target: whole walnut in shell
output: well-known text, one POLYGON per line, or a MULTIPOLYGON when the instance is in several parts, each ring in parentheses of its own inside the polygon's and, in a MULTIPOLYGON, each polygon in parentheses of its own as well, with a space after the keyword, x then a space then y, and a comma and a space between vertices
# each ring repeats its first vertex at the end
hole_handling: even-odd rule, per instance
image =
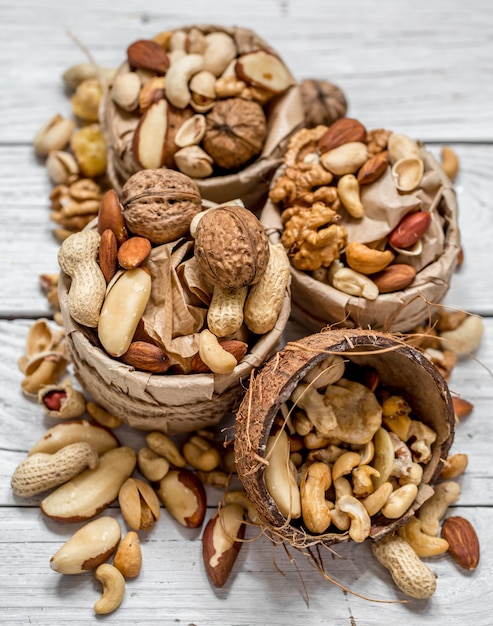
POLYGON ((269 258, 269 243, 268 238, 262 225, 252 212, 242 206, 220 206, 204 213, 197 225, 195 232, 195 256, 202 271, 214 285, 219 285, 229 288, 235 288, 253 284, 259 281, 266 269, 269 258))
POLYGON ((179 172, 169 169, 141 170, 130 177, 123 187, 120 200, 123 207, 123 215, 128 229, 135 235, 146 237, 153 243, 161 244, 173 241, 188 233, 190 224, 194 216, 202 210, 202 200, 198 186, 191 178, 179 172))
POLYGON ((324 125, 329 126, 338 119, 345 116, 347 111, 347 103, 346 98, 342 90, 332 83, 323 80, 309 79, 305 79, 300 84, 300 93, 302 101, 305 118, 305 128, 313 128, 319 125, 324 125))
POLYGON ((237 98, 228 98, 217 102, 206 117, 206 131, 202 144, 205 150, 212 158, 218 167, 228 170, 238 169, 260 153, 263 147, 267 133, 267 123, 265 114, 261 105, 256 102, 237 98))

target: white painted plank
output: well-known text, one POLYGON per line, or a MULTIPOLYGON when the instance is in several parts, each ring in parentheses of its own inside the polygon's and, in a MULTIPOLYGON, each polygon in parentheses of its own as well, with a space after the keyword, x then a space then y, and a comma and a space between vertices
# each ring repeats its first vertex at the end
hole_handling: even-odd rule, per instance
MULTIPOLYGON (((201 555, 201 532, 182 529, 166 513, 152 531, 142 535, 143 568, 140 577, 128 582, 126 595, 122 606, 104 621, 113 624, 198 624, 202 626, 283 626, 287 624, 362 624, 376 626, 383 623, 428 624, 463 624, 473 617, 475 626, 491 625, 490 607, 484 596, 490 589, 493 558, 493 544, 488 539, 493 518, 492 509, 454 508, 449 513, 464 516, 473 523, 480 539, 482 551, 480 564, 474 572, 461 571, 447 555, 426 560, 437 576, 437 591, 429 601, 411 600, 404 604, 398 602, 407 598, 396 589, 388 574, 373 558, 368 545, 346 544, 336 548, 337 557, 327 552, 322 559, 327 573, 347 588, 378 602, 363 599, 342 591, 321 576, 304 556, 290 550, 297 567, 291 563, 281 547, 276 548, 265 538, 255 539, 254 529, 248 530, 247 539, 253 539, 242 547, 232 575, 223 589, 213 589, 206 578, 201 555)), ((100 587, 91 574, 64 576, 49 570, 49 560, 54 553, 80 525, 70 527, 44 520, 36 509, 1 509, 2 565, 0 572, 2 625, 12 626, 24 623, 46 625, 95 623, 92 607, 100 593, 100 587)))
POLYGON ((81 5, 56 1, 39 3, 34 0, 22 0, 2 7, 2 51, 4 82, 0 121, 0 139, 7 143, 30 142, 41 121, 49 119, 53 113, 66 108, 60 77, 67 65, 84 60, 84 55, 67 35, 69 30, 86 46, 101 64, 115 66, 122 60, 127 46, 136 39, 153 36, 159 31, 196 23, 235 24, 253 29, 275 47, 289 65, 297 78, 316 77, 333 81, 347 93, 351 115, 365 119, 371 127, 382 123, 428 140, 484 141, 493 139, 492 85, 491 76, 493 65, 490 36, 493 23, 493 8, 487 0, 474 0, 466 6, 458 0, 431 2, 424 0, 412 2, 385 0, 378 3, 310 0, 301 3, 293 0, 253 0, 246 5, 235 4, 234 8, 220 0, 204 3, 197 0, 170 6, 156 0, 149 0, 145 6, 135 0, 102 6, 94 0, 81 5))

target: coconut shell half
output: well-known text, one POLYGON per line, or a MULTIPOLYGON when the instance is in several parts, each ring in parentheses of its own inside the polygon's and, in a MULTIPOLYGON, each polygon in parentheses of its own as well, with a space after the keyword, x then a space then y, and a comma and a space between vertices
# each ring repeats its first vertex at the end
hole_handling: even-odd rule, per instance
POLYGON ((348 532, 328 532, 318 535, 309 534, 299 520, 287 521, 266 489, 264 480, 266 443, 275 419, 279 414, 281 405, 290 398, 295 388, 309 370, 331 354, 339 354, 356 366, 370 367, 377 371, 380 382, 387 389, 404 397, 411 406, 413 419, 422 421, 437 433, 430 460, 426 463, 415 501, 401 518, 390 520, 378 514, 371 518, 372 524, 369 538, 377 540, 394 531, 408 519, 434 491, 432 485, 439 473, 453 441, 455 420, 451 397, 446 382, 438 370, 423 354, 394 335, 364 330, 330 329, 289 343, 265 364, 253 379, 237 413, 235 451, 238 473, 247 493, 256 506, 261 524, 270 535, 301 548, 320 543, 328 545, 349 540, 348 532))

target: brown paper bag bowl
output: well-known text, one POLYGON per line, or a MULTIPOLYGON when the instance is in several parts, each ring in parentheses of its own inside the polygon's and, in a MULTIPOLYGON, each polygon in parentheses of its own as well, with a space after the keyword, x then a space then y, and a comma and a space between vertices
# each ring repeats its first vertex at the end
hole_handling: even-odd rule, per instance
POLYGON ((332 523, 324 534, 309 533, 300 520, 287 521, 268 492, 264 480, 266 443, 275 419, 282 415, 281 408, 289 399, 297 385, 311 369, 331 354, 341 355, 348 364, 376 369, 381 384, 406 398, 411 406, 413 418, 423 422, 437 433, 436 442, 431 446, 432 455, 424 470, 415 501, 399 519, 388 519, 378 513, 371 518, 371 530, 369 538, 377 540, 394 531, 410 517, 433 492, 432 485, 442 466, 442 460, 446 458, 454 436, 454 414, 450 395, 446 382, 431 362, 415 349, 405 344, 394 335, 357 329, 340 329, 324 331, 287 344, 277 355, 269 360, 255 376, 237 412, 235 446, 238 474, 246 491, 256 506, 262 527, 276 540, 284 540, 296 547, 303 548, 319 543, 328 545, 350 540, 347 532, 338 531, 332 523))
MULTIPOLYGON (((303 105, 299 88, 293 77, 293 85, 283 93, 274 97, 263 106, 267 121, 267 135, 261 153, 254 157, 238 170, 218 170, 206 178, 194 178, 204 199, 217 203, 222 203, 234 197, 241 197, 246 207, 255 211, 259 210, 265 201, 272 175, 282 161, 282 155, 287 141, 291 133, 302 125, 304 120, 303 105)), ((100 122, 107 144, 108 165, 107 172, 113 188, 119 193, 126 180, 140 168, 133 156, 132 143, 134 132, 141 115, 138 111, 127 112, 119 108, 111 98, 111 86, 105 94, 100 111, 100 122)), ((265 49, 276 54, 270 45, 249 29, 238 27, 227 27, 212 25, 186 26, 176 30, 188 33, 193 29, 198 29, 205 34, 220 32, 230 35, 234 40, 240 54, 259 49, 265 49)), ((117 76, 130 70, 127 60, 117 69, 117 76)), ((175 167, 172 157, 164 162, 166 167, 175 167)))
POLYGON ((132 427, 146 431, 157 430, 170 434, 185 433, 217 424, 228 414, 235 411, 246 389, 251 370, 258 367, 278 349, 290 314, 290 293, 287 287, 281 311, 275 326, 271 331, 261 336, 254 336, 254 343, 230 375, 218 375, 211 373, 165 374, 154 374, 143 372, 110 357, 98 344, 96 331, 79 325, 70 315, 68 304, 68 292, 70 285, 70 278, 61 272, 59 284, 59 299, 66 335, 67 346, 76 378, 97 403, 132 427))
MULTIPOLYGON (((460 237, 456 196, 451 183, 431 153, 421 147, 421 155, 425 168, 423 183, 429 186, 431 195, 427 200, 433 221, 422 239, 423 253, 418 257, 398 256, 394 262, 409 263, 415 267, 417 274, 412 284, 404 290, 381 294, 373 301, 360 297, 348 295, 326 283, 317 280, 305 272, 292 268, 292 316, 311 332, 317 332, 327 325, 338 323, 341 327, 352 328, 358 327, 393 332, 408 332, 429 318, 430 306, 441 302, 449 289, 452 276, 456 268, 460 247, 460 237)), ((261 214, 261 219, 273 242, 277 242, 282 232, 282 223, 279 209, 268 199, 261 214)), ((378 204, 378 185, 387 183, 383 176, 381 180, 369 186, 365 193, 372 193, 374 203, 378 204)), ((372 224, 368 222, 357 226, 360 231, 375 224, 375 219, 372 224)), ((415 208, 419 206, 421 190, 417 191, 415 208)), ((370 234, 369 239, 353 239, 364 243, 372 239, 370 234)), ((408 194, 405 202, 413 202, 408 194)), ((282 171, 281 167, 275 177, 282 171)), ((353 240, 350 233, 349 241, 353 240)))

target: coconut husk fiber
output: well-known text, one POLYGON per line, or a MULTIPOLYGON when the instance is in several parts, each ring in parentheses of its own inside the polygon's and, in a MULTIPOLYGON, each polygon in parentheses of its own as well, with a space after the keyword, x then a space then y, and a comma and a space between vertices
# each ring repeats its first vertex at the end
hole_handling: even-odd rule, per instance
POLYGON ((132 427, 143 430, 157 430, 170 434, 184 433, 219 423, 225 415, 236 410, 247 386, 251 371, 258 367, 278 349, 290 314, 290 298, 289 285, 286 290, 280 314, 273 329, 264 335, 250 335, 248 341, 250 348, 231 374, 194 373, 191 367, 191 358, 197 353, 199 333, 204 326, 212 289, 196 269, 193 242, 183 239, 155 247, 145 264, 152 277, 151 297, 141 321, 147 339, 164 349, 173 362, 173 368, 162 374, 153 374, 138 370, 108 355, 99 344, 96 331, 82 326, 72 319, 69 312, 68 297, 71 281, 62 271, 59 283, 59 298, 66 334, 67 347, 73 366, 75 375, 82 386, 100 405, 132 427))
MULTIPOLYGON (((303 106, 299 88, 293 79, 293 86, 282 94, 271 99, 264 108, 267 119, 267 136, 261 154, 238 171, 218 172, 210 177, 202 179, 194 179, 198 185, 203 198, 216 203, 224 203, 232 198, 241 197, 246 207, 257 212, 265 201, 273 173, 280 166, 285 148, 291 134, 304 124, 303 106)), ((118 108, 111 98, 111 91, 107 90, 100 109, 100 122, 107 144, 108 175, 114 189, 119 193, 126 180, 140 168, 132 156, 132 140, 134 131, 140 116, 139 112, 126 112, 118 108)), ((194 27, 206 34, 213 32, 224 32, 233 37, 240 54, 261 48, 276 53, 271 46, 251 30, 239 27, 227 27, 212 25, 191 25, 177 29, 188 32, 194 27)), ((123 62, 117 73, 123 73, 129 70, 128 62, 123 62)))
MULTIPOLYGON (((360 220, 349 219, 345 211, 341 210, 342 218, 339 224, 343 224, 348 229, 348 242, 355 241, 366 243, 383 239, 387 236, 405 214, 411 211, 424 210, 430 211, 432 218, 431 224, 422 239, 423 251, 419 256, 396 257, 395 262, 412 264, 418 273, 411 285, 404 290, 381 294, 373 301, 360 297, 348 295, 326 283, 315 279, 308 273, 292 268, 292 316, 311 332, 317 332, 327 325, 337 323, 346 328, 369 328, 391 332, 408 332, 429 318, 431 306, 441 302, 448 291, 460 250, 460 235, 458 223, 458 212, 455 192, 451 183, 434 157, 422 147, 421 156, 424 162, 425 170, 421 186, 414 192, 401 194, 396 191, 389 171, 373 184, 362 187, 362 200, 365 207, 365 216, 360 220)), ((261 214, 261 219, 273 242, 279 241, 283 226, 279 209, 268 199, 261 214)))
POLYGON ((416 349, 406 344, 397 336, 381 332, 348 329, 328 330, 289 343, 263 366, 253 379, 237 413, 236 425, 235 452, 238 474, 248 495, 254 503, 263 529, 276 540, 281 540, 301 549, 318 544, 330 545, 349 540, 348 532, 339 531, 332 525, 323 535, 310 534, 299 520, 287 522, 267 490, 264 480, 266 443, 275 419, 280 413, 282 404, 288 401, 297 385, 310 370, 329 355, 338 354, 350 363, 375 369, 384 387, 403 396, 411 405, 413 418, 422 421, 438 434, 432 448, 431 460, 426 464, 415 501, 400 519, 390 520, 378 514, 373 517, 369 539, 377 540, 393 532, 409 518, 433 492, 433 482, 437 477, 453 441, 455 419, 448 385, 433 364, 416 349))

